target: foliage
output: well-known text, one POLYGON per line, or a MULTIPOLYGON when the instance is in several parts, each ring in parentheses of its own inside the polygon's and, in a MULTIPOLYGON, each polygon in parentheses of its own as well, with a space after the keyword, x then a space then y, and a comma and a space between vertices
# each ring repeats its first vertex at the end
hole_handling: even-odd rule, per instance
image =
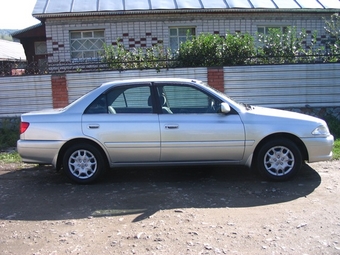
POLYGON ((330 114, 328 114, 328 115, 324 117, 325 121, 326 121, 332 135, 336 138, 340 138, 340 122, 338 118, 337 117, 330 114))
POLYGON ((256 52, 254 41, 254 39, 251 35, 247 33, 245 34, 237 33, 233 35, 228 33, 225 38, 223 47, 222 51, 223 61, 223 65, 240 65, 249 63, 256 52))
POLYGON ((325 20, 325 29, 328 34, 329 34, 330 38, 330 39, 327 45, 328 46, 330 50, 329 55, 329 61, 331 62, 335 62, 339 61, 340 57, 339 55, 340 53, 340 14, 336 13, 332 15, 331 16, 330 20, 325 20))
POLYGON ((4 153, 0 153, 0 164, 3 163, 17 163, 21 162, 21 158, 19 154, 16 152, 6 152, 4 153))
POLYGON ((326 121, 330 130, 331 134, 334 136, 335 140, 333 151, 333 159, 339 160, 340 158, 340 123, 339 119, 335 116, 328 114, 325 118, 326 121))
POLYGON ((320 61, 318 56, 323 54, 324 48, 317 46, 317 33, 315 30, 311 36, 310 45, 304 45, 307 39, 307 34, 305 29, 298 33, 297 32, 295 27, 287 27, 285 31, 282 31, 281 28, 270 28, 267 34, 257 34, 258 42, 259 42, 258 53, 259 61, 263 64, 274 64, 297 63, 312 63, 318 61, 320 61))
POLYGON ((326 24, 325 28, 326 32, 330 34, 336 41, 339 41, 340 39, 340 17, 339 13, 334 13, 336 14, 331 15, 331 19, 329 20, 325 20, 325 24, 326 24))
POLYGON ((12 29, 0 29, 0 39, 4 40, 13 41, 13 39, 11 35, 13 33, 18 30, 12 29))
POLYGON ((190 40, 184 41, 186 42, 181 43, 179 50, 178 50, 176 59, 180 67, 188 67, 195 66, 193 67, 213 66, 213 65, 217 66, 221 65, 221 53, 222 39, 220 36, 212 34, 202 34, 202 35, 194 37, 190 40))
POLYGON ((140 48, 135 48, 131 50, 126 49, 119 38, 116 46, 112 45, 104 45, 103 62, 107 63, 110 68, 115 70, 136 69, 145 69, 154 68, 158 70, 162 68, 170 67, 168 61, 171 55, 169 49, 164 49, 163 44, 158 44, 149 48, 144 49, 140 48))
POLYGON ((334 144, 333 153, 333 159, 335 160, 339 160, 340 158, 340 139, 336 139, 338 140, 335 140, 334 144))
POLYGON ((254 38, 248 34, 239 34, 241 33, 232 34, 228 33, 224 38, 219 35, 207 34, 202 34, 184 42, 181 44, 176 57, 177 64, 182 67, 212 66, 233 65, 237 65, 246 64, 255 53, 254 38))
POLYGON ((1 120, 0 131, 0 149, 2 149, 10 147, 16 147, 16 142, 19 138, 19 122, 15 120, 16 121, 9 119, 3 119, 1 120))

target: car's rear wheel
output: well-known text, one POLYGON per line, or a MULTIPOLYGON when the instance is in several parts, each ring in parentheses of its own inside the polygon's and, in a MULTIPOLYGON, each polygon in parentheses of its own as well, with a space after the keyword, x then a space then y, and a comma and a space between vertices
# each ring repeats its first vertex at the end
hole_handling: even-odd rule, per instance
POLYGON ((105 168, 104 161, 102 156, 99 150, 94 146, 84 143, 76 144, 67 149, 64 155, 63 160, 63 168, 67 176, 72 180, 78 183, 84 184, 93 182, 99 178, 105 168))
POLYGON ((256 159, 256 166, 260 173, 267 178, 271 180, 280 181, 284 181, 289 179, 293 177, 300 170, 302 163, 302 158, 301 153, 297 145, 290 140, 286 139, 275 139, 264 144, 260 149, 257 154, 256 159))

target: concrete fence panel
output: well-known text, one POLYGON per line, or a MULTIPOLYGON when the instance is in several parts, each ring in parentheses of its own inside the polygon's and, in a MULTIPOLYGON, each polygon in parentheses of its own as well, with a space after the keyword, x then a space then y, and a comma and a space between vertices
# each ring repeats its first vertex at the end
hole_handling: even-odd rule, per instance
POLYGON ((27 76, 5 77, 0 77, 0 117, 7 117, 18 116, 22 113, 32 111, 53 107, 52 93, 51 86, 51 75, 37 75, 35 76, 27 76))
POLYGON ((230 96, 238 101, 250 104, 278 108, 307 107, 331 107, 340 106, 340 63, 332 64, 317 64, 295 65, 281 65, 224 67, 225 92, 230 96))

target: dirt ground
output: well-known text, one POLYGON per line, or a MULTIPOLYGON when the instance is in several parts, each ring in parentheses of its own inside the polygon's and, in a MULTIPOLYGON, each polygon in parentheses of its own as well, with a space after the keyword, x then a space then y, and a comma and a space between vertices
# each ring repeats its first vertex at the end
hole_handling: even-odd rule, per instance
POLYGON ((0 164, 0 254, 179 254, 340 254, 340 208, 339 201, 340 161, 306 164, 295 179, 282 183, 264 181, 256 174, 247 169, 236 167, 204 167, 120 169, 112 170, 98 183, 91 185, 79 185, 71 183, 63 173, 58 173, 50 167, 9 164, 0 164))

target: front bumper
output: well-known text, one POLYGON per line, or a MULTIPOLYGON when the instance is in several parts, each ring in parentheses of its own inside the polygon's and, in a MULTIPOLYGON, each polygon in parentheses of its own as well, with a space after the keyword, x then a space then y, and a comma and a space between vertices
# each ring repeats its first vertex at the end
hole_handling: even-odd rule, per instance
POLYGON ((308 161, 309 163, 321 161, 326 161, 331 159, 332 157, 332 151, 334 144, 334 137, 331 135, 328 136, 323 138, 303 138, 302 140, 306 146, 308 153, 308 161))

